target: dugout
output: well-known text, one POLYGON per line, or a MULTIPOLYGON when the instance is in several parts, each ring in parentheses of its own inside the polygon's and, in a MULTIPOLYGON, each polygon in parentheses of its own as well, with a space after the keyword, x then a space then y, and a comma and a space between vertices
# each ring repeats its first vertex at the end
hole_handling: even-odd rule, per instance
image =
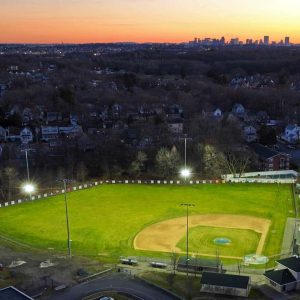
POLYGON ((201 292, 206 292, 208 293, 219 294, 242 297, 248 297, 251 287, 251 280, 249 276, 245 276, 225 274, 216 273, 208 272, 204 272, 200 281, 201 285, 201 292))
MULTIPOLYGON (((201 273, 206 271, 209 272, 219 272, 221 268, 220 260, 216 259, 212 259, 194 258, 189 258, 188 267, 189 272, 194 273, 201 273)), ((187 270, 187 263, 186 256, 184 256, 179 258, 177 265, 177 271, 186 272, 187 270)))

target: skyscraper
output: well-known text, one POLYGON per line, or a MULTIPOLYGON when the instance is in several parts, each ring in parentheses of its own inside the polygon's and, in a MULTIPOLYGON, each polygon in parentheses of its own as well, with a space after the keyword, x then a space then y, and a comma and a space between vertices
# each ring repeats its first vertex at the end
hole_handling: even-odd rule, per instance
POLYGON ((269 45, 269 36, 264 36, 264 43, 263 41, 264 45, 269 45))
POLYGON ((290 37, 285 37, 285 46, 289 46, 290 44, 290 37))

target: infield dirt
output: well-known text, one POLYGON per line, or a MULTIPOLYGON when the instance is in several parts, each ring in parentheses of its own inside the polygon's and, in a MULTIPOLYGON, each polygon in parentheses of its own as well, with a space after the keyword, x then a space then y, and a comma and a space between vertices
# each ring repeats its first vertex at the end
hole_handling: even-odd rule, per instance
MULTIPOLYGON (((176 246, 186 233, 186 217, 181 217, 160 222, 149 226, 144 229, 135 237, 134 244, 134 248, 138 250, 143 250, 165 252, 175 252, 179 253, 183 251, 176 246)), ((252 230, 262 235, 261 236, 256 252, 257 255, 261 255, 263 251, 264 246, 271 223, 271 220, 243 215, 214 214, 208 214, 206 215, 195 215, 189 217, 189 228, 193 228, 198 226, 202 226, 239 229, 252 230)), ((198 253, 205 256, 211 256, 204 253, 198 253)), ((226 258, 241 258, 239 257, 234 257, 226 256, 226 258)))

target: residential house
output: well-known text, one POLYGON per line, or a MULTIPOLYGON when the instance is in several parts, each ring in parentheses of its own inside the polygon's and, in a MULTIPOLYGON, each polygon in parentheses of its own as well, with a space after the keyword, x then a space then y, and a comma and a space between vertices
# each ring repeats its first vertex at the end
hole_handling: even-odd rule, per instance
POLYGON ((221 109, 217 108, 212 112, 212 116, 216 118, 221 118, 223 115, 223 113, 221 109))
POLYGON ((286 127, 284 132, 282 136, 282 139, 292 144, 296 144, 300 142, 300 126, 299 126, 296 124, 291 124, 286 127))
POLYGON ((287 292, 300 289, 300 258, 295 256, 283 259, 277 261, 278 265, 276 270, 270 271, 265 273, 264 275, 266 278, 269 285, 273 288, 279 292, 287 292))
POLYGON ((217 108, 211 111, 207 111, 203 110, 202 112, 202 116, 205 117, 209 117, 217 119, 219 119, 223 117, 223 113, 221 109, 217 108))
POLYGON ((33 117, 33 116, 32 112, 30 108, 25 108, 22 113, 21 118, 22 116, 22 123, 23 125, 27 125, 32 121, 33 117))
POLYGON ((272 171, 285 170, 289 170, 290 166, 290 155, 288 154, 279 152, 275 150, 269 148, 260 144, 257 143, 252 146, 254 151, 257 155, 259 159, 260 163, 260 169, 264 171, 272 171))
POLYGON ((257 131, 255 127, 251 125, 245 125, 243 128, 243 133, 245 141, 249 143, 256 142, 257 142, 258 138, 257 131))
POLYGON ((165 108, 165 113, 167 117, 168 118, 172 119, 176 119, 183 118, 183 110, 181 106, 176 104, 174 104, 165 108))
POLYGON ((82 127, 79 125, 74 125, 76 126, 70 125, 66 126, 61 126, 58 128, 59 132, 59 134, 62 134, 66 136, 67 137, 74 137, 80 135, 83 131, 82 132, 82 127))
POLYGON ((41 126, 41 138, 42 140, 47 142, 51 140, 56 139, 59 137, 59 130, 58 126, 41 126))
POLYGON ((62 121, 63 119, 62 113, 60 112, 47 112, 45 118, 46 124, 53 122, 62 121))
POLYGON ((25 127, 25 128, 21 130, 20 135, 20 139, 22 143, 23 144, 27 144, 31 142, 33 142, 33 140, 34 136, 32 132, 29 128, 25 127))
POLYGON ((257 122, 261 124, 267 124, 269 122, 270 118, 270 117, 266 111, 259 111, 257 114, 257 122))
POLYGON ((0 126, 0 142, 2 142, 6 141, 7 137, 7 129, 3 128, 5 127, 0 126))
POLYGON ((236 105, 235 103, 232 109, 233 114, 239 117, 243 117, 245 115, 246 111, 245 107, 241 104, 240 103, 236 103, 236 105))
POLYGON ((70 117, 70 124, 74 126, 76 126, 78 123, 78 116, 74 114, 71 114, 70 117))
POLYGON ((1 84, 0 82, 0 99, 3 95, 4 97, 4 94, 7 88, 6 84, 1 84))
POLYGON ((204 272, 202 275, 200 283, 201 283, 201 287, 200 291, 203 292, 216 294, 220 294, 232 296, 243 297, 248 297, 251 289, 251 281, 250 276, 246 276, 234 275, 220 273, 208 272, 204 272))
POLYGON ((9 127, 7 130, 7 141, 12 142, 16 142, 20 140, 20 129, 17 127, 9 127))
POLYGON ((167 121, 167 125, 170 132, 176 135, 182 134, 183 132, 183 120, 178 118, 179 119, 168 119, 167 121))

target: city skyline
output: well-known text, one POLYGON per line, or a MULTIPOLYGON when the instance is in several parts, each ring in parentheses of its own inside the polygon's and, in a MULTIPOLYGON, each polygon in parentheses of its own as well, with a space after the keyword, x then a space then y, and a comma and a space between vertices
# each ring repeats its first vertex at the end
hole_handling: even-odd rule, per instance
POLYGON ((73 0, 46 0, 42 1, 27 0, 25 4, 18 0, 2 0, 0 15, 0 43, 81 43, 131 41, 136 42, 182 42, 190 40, 194 36, 209 36, 213 38, 219 38, 223 36, 227 39, 237 36, 244 41, 249 38, 256 40, 267 34, 273 40, 279 41, 288 35, 294 43, 300 43, 300 21, 297 13, 300 8, 300 3, 296 0, 281 1, 277 0, 267 0, 262 3, 258 0, 254 0, 249 3, 242 3, 236 0, 221 1, 215 0, 208 1, 194 0, 183 1, 179 0, 157 0, 153 1, 145 0, 113 0, 109 1, 89 0, 85 1, 73 0))

